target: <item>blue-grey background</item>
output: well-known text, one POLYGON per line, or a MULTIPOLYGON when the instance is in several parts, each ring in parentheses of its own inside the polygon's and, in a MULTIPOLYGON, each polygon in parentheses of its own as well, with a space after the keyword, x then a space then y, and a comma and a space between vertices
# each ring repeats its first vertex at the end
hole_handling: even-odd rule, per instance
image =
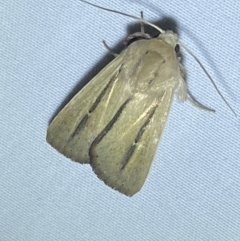
POLYGON ((0 123, 1 127, 0 142, 0 241, 31 240, 76 240, 80 241, 105 240, 135 240, 234 241, 240 241, 240 127, 239 123, 240 109, 240 47, 239 40, 240 26, 240 1, 208 1, 204 0, 188 1, 175 0, 167 1, 152 0, 148 1, 116 1, 92 0, 93 3, 139 16, 140 9, 144 11, 145 18, 154 22, 165 16, 176 22, 181 41, 195 53, 215 80, 220 90, 238 115, 236 118, 221 99, 206 76, 193 59, 184 52, 184 65, 187 71, 187 79, 191 93, 202 103, 217 110, 216 114, 198 110, 188 103, 182 104, 175 101, 172 107, 171 112, 146 183, 140 192, 131 198, 125 196, 104 185, 95 175, 89 165, 80 165, 66 158, 46 143, 45 139, 47 127, 52 117, 79 87, 92 78, 111 59, 101 42, 104 38, 111 47, 119 46, 135 20, 94 8, 77 0, 59 1, 8 0, 0 2, 0 72, 0 123))

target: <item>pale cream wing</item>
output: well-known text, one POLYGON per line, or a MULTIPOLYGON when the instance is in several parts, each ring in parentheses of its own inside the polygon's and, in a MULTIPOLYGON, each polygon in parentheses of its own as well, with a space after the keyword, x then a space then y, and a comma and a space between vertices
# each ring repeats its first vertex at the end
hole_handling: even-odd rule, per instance
POLYGON ((92 142, 107 124, 114 115, 115 111, 124 100, 125 99, 129 98, 129 89, 127 89, 125 81, 119 80, 119 71, 125 55, 125 50, 120 54, 92 79, 60 112, 54 119, 49 126, 47 132, 47 141, 61 153, 70 158, 81 163, 89 163, 89 148, 92 142), (113 97, 113 89, 117 90, 118 95, 113 97))
POLYGON ((111 187, 126 195, 131 196, 140 190, 148 174, 157 146, 160 137, 166 121, 176 85, 180 78, 179 62, 174 51, 171 46, 158 39, 152 40, 140 40, 134 45, 130 45, 125 59, 130 58, 125 62, 131 62, 131 68, 122 66, 121 70, 120 77, 127 76, 127 80, 131 88, 132 94, 117 110, 114 116, 93 142, 90 148, 90 163, 98 177, 111 187), (136 51, 135 47, 138 48, 139 57, 134 55, 136 51))
POLYGON ((109 124, 94 141, 90 149, 90 154, 91 164, 95 173, 108 185, 126 195, 131 196, 140 190, 148 174, 157 146, 160 137, 168 114, 173 95, 173 88, 163 90, 165 91, 152 103, 148 103, 147 107, 146 104, 147 100, 135 98, 128 101, 120 108, 113 119, 109 124), (131 113, 131 117, 126 113, 131 113), (142 114, 139 116, 140 110, 142 114))

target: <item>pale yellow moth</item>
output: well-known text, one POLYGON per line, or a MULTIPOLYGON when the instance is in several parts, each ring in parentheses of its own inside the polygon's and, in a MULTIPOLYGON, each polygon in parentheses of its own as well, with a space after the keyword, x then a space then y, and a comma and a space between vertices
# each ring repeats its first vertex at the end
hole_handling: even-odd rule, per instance
POLYGON ((177 35, 171 31, 165 31, 141 18, 136 19, 155 28, 161 33, 156 38, 152 38, 143 31, 130 35, 127 40, 140 39, 132 43, 101 71, 69 102, 53 120, 47 130, 47 141, 62 154, 69 158, 80 163, 89 163, 98 177, 111 187, 128 196, 132 196, 141 189, 147 176, 161 135, 168 115, 175 90, 180 101, 190 100, 187 94, 187 85, 183 78, 184 70, 174 49, 179 43, 177 35))

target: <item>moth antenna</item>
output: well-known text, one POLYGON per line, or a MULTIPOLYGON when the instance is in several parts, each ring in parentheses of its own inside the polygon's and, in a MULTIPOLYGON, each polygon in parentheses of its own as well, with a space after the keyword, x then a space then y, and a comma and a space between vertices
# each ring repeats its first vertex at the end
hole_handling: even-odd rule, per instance
POLYGON ((135 19, 142 23, 144 23, 154 28, 160 32, 161 33, 165 33, 165 31, 154 24, 153 24, 150 22, 146 20, 141 17, 141 18, 128 14, 115 10, 99 6, 84 0, 78 0, 80 1, 95 7, 103 10, 111 12, 125 16, 131 18, 135 19))
POLYGON ((218 88, 213 79, 207 71, 203 65, 197 57, 193 54, 191 50, 186 47, 186 46, 179 42, 178 42, 180 46, 188 52, 196 61, 199 65, 210 80, 217 92, 222 99, 225 103, 235 116, 237 116, 234 110, 233 109, 224 97, 218 88))

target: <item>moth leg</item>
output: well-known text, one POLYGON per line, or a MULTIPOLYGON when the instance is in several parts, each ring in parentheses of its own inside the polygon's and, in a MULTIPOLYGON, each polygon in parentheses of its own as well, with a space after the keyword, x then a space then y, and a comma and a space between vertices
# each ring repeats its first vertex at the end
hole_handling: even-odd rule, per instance
POLYGON ((198 108, 199 109, 206 111, 207 111, 215 113, 215 110, 205 106, 205 105, 202 104, 195 100, 189 92, 188 90, 188 94, 187 99, 193 106, 198 108))
POLYGON ((212 109, 207 107, 195 100, 187 88, 187 85, 184 79, 182 77, 179 81, 177 96, 179 101, 182 102, 186 101, 187 100, 195 107, 196 107, 202 110, 213 112, 215 112, 216 111, 212 109))
POLYGON ((186 101, 188 97, 187 85, 184 79, 181 77, 179 81, 177 95, 179 101, 182 102, 186 101))
POLYGON ((104 46, 109 52, 111 54, 115 57, 116 57, 119 55, 113 51, 106 43, 103 39, 102 43, 103 41, 104 46))

